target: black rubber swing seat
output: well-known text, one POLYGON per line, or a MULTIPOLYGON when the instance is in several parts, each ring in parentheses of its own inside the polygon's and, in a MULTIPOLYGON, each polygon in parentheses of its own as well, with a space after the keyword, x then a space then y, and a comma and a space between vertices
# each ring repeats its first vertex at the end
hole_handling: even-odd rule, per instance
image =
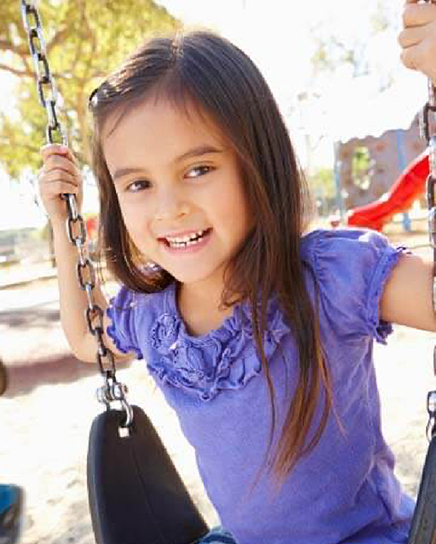
POLYGON ((418 493, 417 502, 408 541, 408 544, 436 544, 436 437, 433 436, 429 445, 418 493))
POLYGON ((109 409, 95 418, 90 431, 87 466, 88 494, 92 522, 96 544, 193 544, 207 534, 208 527, 188 493, 163 444, 148 418, 141 408, 132 405, 134 416, 129 436, 120 436, 119 429, 126 416, 125 411, 109 409))

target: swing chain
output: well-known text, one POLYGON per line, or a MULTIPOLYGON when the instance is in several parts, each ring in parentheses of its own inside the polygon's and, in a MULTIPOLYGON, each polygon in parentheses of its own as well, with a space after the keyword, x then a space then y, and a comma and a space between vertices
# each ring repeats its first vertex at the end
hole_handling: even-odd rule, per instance
MULTIPOLYGON (((85 318, 89 332, 95 337, 97 345, 96 360, 105 382, 97 391, 97 399, 109 408, 111 402, 119 401, 126 414, 126 420, 122 426, 129 427, 133 421, 133 411, 126 398, 128 388, 123 384, 117 381, 114 354, 106 347, 104 339, 103 310, 95 301, 93 291, 96 285, 96 276, 95 269, 87 253, 86 224, 78 208, 76 196, 72 194, 67 194, 62 196, 66 202, 68 215, 67 224, 67 232, 70 242, 76 247, 78 254, 78 261, 76 269, 78 281, 81 290, 85 291, 87 300, 87 307, 85 311, 85 318)), ((54 144, 53 134, 58 131, 64 145, 68 145, 67 137, 58 119, 56 110, 58 94, 54 79, 51 72, 46 52, 46 44, 43 33, 40 15, 35 4, 26 0, 21 0, 21 9, 23 22, 28 38, 30 52, 34 63, 37 80, 38 95, 42 106, 46 109, 48 120, 46 132, 47 142, 54 144), (44 90, 44 86, 48 86, 48 95, 44 90)))
POLYGON ((36 74, 38 95, 41 105, 45 108, 48 119, 48 124, 46 130, 46 135, 47 139, 50 143, 54 143, 54 133, 57 132, 63 144, 68 146, 67 136, 58 119, 56 112, 57 103, 59 96, 53 76, 51 73, 47 57, 47 49, 40 17, 37 7, 33 3, 26 0, 21 0, 21 10, 23 22, 28 38, 28 43, 36 74))
MULTIPOLYGON (((427 142, 429 159, 429 173, 426 183, 426 192, 428 211, 428 228, 430 245, 433 249, 433 267, 432 290, 432 299, 433 309, 436 315, 436 204, 435 200, 436 172, 436 136, 434 119, 436 112, 436 89, 434 84, 429 77, 428 82, 428 100, 421 113, 420 120, 421 134, 427 142)), ((428 439, 431 440, 436 434, 436 391, 430 391, 427 396, 427 409, 429 417, 426 431, 428 439)), ((433 371, 436 376, 436 345, 433 349, 433 371)))

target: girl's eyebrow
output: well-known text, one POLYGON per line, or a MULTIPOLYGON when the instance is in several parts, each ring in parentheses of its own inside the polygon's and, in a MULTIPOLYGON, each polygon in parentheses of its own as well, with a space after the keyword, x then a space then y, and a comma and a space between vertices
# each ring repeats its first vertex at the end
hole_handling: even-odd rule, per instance
MULTIPOLYGON (((210 145, 202 145, 191 149, 179 156, 175 158, 172 162, 177 163, 192 157, 197 157, 208 154, 218 153, 222 153, 224 151, 214 147, 210 145)), ((120 168, 115 171, 112 177, 114 182, 115 181, 127 175, 139 173, 144 171, 144 168, 136 167, 126 167, 124 168, 120 168)))
POLYGON ((174 163, 180 162, 188 158, 196 157, 201 156, 207 154, 217 153, 221 153, 223 150, 214 147, 206 144, 207 145, 202 145, 191 149, 186 152, 173 160, 174 163))

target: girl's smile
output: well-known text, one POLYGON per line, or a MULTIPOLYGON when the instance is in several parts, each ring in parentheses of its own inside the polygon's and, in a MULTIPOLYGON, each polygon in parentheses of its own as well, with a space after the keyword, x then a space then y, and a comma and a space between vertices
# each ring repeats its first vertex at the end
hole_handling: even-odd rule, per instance
POLYGON ((175 235, 159 238, 159 241, 164 244, 170 252, 176 251, 177 253, 186 254, 191 254, 198 251, 206 245, 210 239, 213 229, 205 229, 200 231, 176 234, 175 235))
POLYGON ((187 113, 161 98, 148 98, 121 117, 118 111, 110 117, 103 130, 103 146, 109 170, 113 179, 124 221, 131 240, 146 260, 151 260, 173 275, 177 280, 192 287, 201 282, 203 290, 206 284, 216 292, 222 289, 222 274, 225 266, 242 245, 252 227, 252 219, 248 211, 239 166, 234 153, 212 125, 192 107, 187 113))

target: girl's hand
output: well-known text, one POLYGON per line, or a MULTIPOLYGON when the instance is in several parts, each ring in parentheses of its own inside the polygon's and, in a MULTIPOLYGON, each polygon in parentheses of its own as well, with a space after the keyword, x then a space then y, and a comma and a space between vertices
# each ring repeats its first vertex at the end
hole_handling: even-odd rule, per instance
POLYGON ((68 217, 67 202, 60 197, 65 193, 75 194, 77 197, 79 210, 83 199, 81 174, 74 156, 68 148, 62 145, 56 144, 50 144, 41 148, 41 153, 44 164, 39 174, 39 189, 42 201, 52 223, 65 222, 68 217))
POLYGON ((399 34, 398 41, 403 50, 401 54, 401 60, 406 67, 411 69, 420 71, 426 75, 434 82, 436 82, 436 4, 427 2, 419 2, 419 0, 406 0, 403 15, 403 22, 404 30, 399 34))

